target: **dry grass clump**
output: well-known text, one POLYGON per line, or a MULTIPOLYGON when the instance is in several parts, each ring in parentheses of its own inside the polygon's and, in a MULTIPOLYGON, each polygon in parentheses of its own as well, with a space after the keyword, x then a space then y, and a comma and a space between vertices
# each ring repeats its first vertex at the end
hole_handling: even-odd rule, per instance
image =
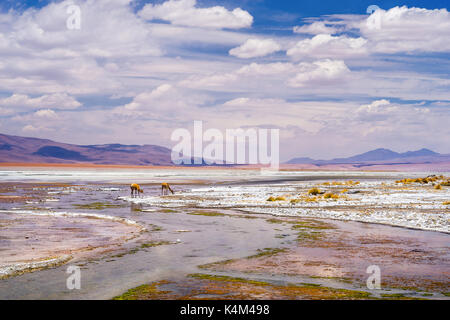
POLYGON ((443 189, 441 188, 443 187, 439 184, 438 184, 434 186, 434 189, 439 190, 443 189))
POLYGON ((290 200, 290 203, 293 204, 299 203, 302 202, 316 202, 318 201, 318 197, 314 197, 300 196, 302 197, 290 200))
POLYGON ((339 182, 340 181, 326 182, 325 182, 320 185, 327 186, 331 186, 329 185, 338 186, 354 186, 360 184, 360 182, 358 181, 347 180, 349 181, 339 182))
POLYGON ((432 175, 427 177, 421 178, 414 178, 416 179, 406 178, 401 180, 397 180, 396 183, 401 183, 406 184, 417 183, 424 184, 433 183, 439 180, 446 180, 439 184, 446 186, 450 186, 450 182, 448 178, 447 180, 443 175, 438 176, 434 175, 432 175))
POLYGON ((450 205, 450 201, 446 201, 442 203, 444 204, 442 205, 450 205))
POLYGON ((321 193, 320 189, 316 188, 311 188, 313 189, 308 190, 308 195, 317 195, 321 193))
POLYGON ((286 201, 286 198, 282 196, 274 197, 273 196, 269 197, 266 201, 286 201))
POLYGON ((324 199, 331 199, 335 200, 339 199, 339 195, 331 193, 327 193, 323 195, 324 199))

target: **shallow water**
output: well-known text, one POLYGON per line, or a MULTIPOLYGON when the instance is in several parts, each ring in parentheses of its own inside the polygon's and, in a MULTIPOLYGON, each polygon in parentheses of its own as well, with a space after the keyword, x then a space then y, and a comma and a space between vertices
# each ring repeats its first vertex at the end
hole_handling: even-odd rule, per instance
MULTIPOLYGON (((257 172, 239 171, 239 175, 229 170, 190 171, 170 170, 122 170, 118 172, 83 170, 39 171, 20 171, 8 170, 0 172, 0 180, 9 181, 0 184, 4 195, 23 197, 23 201, 0 202, 0 209, 17 219, 28 212, 33 212, 33 219, 42 219, 35 227, 40 228, 49 214, 68 218, 61 226, 70 224, 70 216, 74 214, 91 214, 134 221, 148 230, 141 237, 125 242, 122 247, 95 257, 74 259, 61 266, 0 280, 0 299, 106 299, 122 293, 128 289, 148 282, 168 278, 181 278, 190 273, 199 272, 198 265, 227 259, 244 257, 257 253, 258 249, 279 247, 294 239, 295 235, 289 226, 281 225, 275 227, 263 218, 249 219, 241 217, 243 211, 274 215, 278 214, 291 215, 310 208, 294 207, 287 204, 273 203, 269 204, 265 201, 268 194, 279 194, 292 193, 327 179, 337 180, 340 176, 350 179, 361 179, 360 189, 370 188, 375 184, 406 177, 399 173, 341 173, 282 172, 275 176, 262 176, 257 172), (133 198, 129 196, 129 182, 144 181, 150 184, 162 181, 197 181, 199 184, 181 184, 173 186, 176 192, 174 196, 159 197, 159 185, 144 185, 145 192, 143 197, 133 198), (69 265, 81 266, 81 290, 68 290, 66 286, 67 277, 66 270, 69 265), (197 208, 211 208, 234 216, 199 216, 187 214, 197 208), (134 248, 151 241, 165 241, 166 244, 130 252, 134 248), (43 183, 49 181, 65 183, 61 186, 43 183), (11 183, 11 181, 25 181, 30 179, 31 183, 11 183), (94 207, 93 202, 107 205, 94 207), (156 226, 163 230, 154 231, 156 226), (165 212, 169 208, 175 212, 165 212), (213 184, 205 187, 206 182, 213 184)), ((428 197, 425 192, 411 203, 408 197, 391 197, 390 205, 399 209, 408 200, 408 205, 420 214, 421 207, 432 206, 428 215, 435 219, 427 225, 444 232, 448 226, 448 212, 437 203, 448 194, 445 189, 441 194, 430 193, 428 197), (443 222, 438 218, 444 213, 443 222)), ((423 246, 429 242, 439 244, 448 240, 448 235, 434 232, 408 230, 419 239, 424 239, 423 246)), ((343 212, 333 208, 337 203, 320 203, 314 211, 322 213, 321 218, 347 219, 325 213, 330 212, 343 212)), ((365 229, 365 224, 356 222, 340 222, 341 227, 365 229)), ((376 229, 383 234, 395 234, 397 228, 377 225, 376 229)), ((363 202, 367 205, 377 206, 383 194, 374 194, 376 200, 363 202)), ((14 250, 14 246, 0 241, 0 250, 14 250)), ((410 216, 405 220, 417 227, 418 217, 410 216)), ((96 226, 90 225, 88 229, 90 234, 95 234, 96 226)), ((22 246, 20 250, 28 255, 29 246, 22 246)), ((117 221, 109 220, 108 225, 112 228, 117 221)), ((14 238, 12 227, 7 237, 14 238)), ((382 205, 379 212, 388 211, 382 205)), ((23 237, 19 231, 16 238, 23 237)), ((415 176, 408 173, 407 177, 415 176)))
POLYGON ((163 180, 169 182, 174 182, 195 180, 199 180, 209 182, 233 182, 257 181, 302 180, 336 178, 348 177, 350 179, 353 177, 384 177, 388 178, 404 176, 413 177, 427 176, 429 173, 423 172, 407 173, 403 174, 396 172, 366 172, 344 171, 274 171, 254 169, 247 169, 243 170, 239 169, 204 169, 198 168, 176 169, 122 169, 100 168, 96 169, 88 168, 79 168, 75 169, 67 168, 50 169, 46 168, 12 168, 2 168, 0 171, 0 182, 31 182, 36 181, 69 182, 73 183, 80 182, 101 182, 106 183, 123 182, 127 183, 131 181, 141 183, 159 183, 163 180))

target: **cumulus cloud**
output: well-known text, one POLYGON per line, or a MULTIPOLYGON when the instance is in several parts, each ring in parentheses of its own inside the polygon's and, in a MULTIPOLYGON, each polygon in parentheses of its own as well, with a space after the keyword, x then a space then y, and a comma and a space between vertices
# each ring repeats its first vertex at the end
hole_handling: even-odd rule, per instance
POLYGON ((175 122, 185 119, 195 113, 198 107, 208 101, 208 97, 202 94, 194 93, 188 93, 177 87, 169 84, 163 84, 150 91, 142 92, 136 95, 130 103, 114 108, 112 113, 119 117, 146 117, 150 119, 175 122))
POLYGON ((23 133, 24 132, 28 132, 33 133, 40 131, 40 130, 32 125, 27 125, 22 128, 23 133))
POLYGON ((374 12, 366 19, 357 25, 360 29, 362 35, 369 40, 372 51, 385 53, 408 52, 418 51, 421 52, 446 52, 450 51, 450 13, 445 9, 436 9, 432 10, 420 8, 401 6, 403 7, 395 7, 388 10, 379 9, 374 12))
POLYGON ((249 58, 262 57, 275 52, 281 50, 281 46, 277 42, 272 39, 248 39, 245 43, 238 47, 234 48, 229 51, 229 54, 241 58, 249 58))
POLYGON ((293 87, 302 87, 307 85, 316 84, 326 84, 335 83, 335 81, 342 81, 343 79, 350 71, 346 65, 343 60, 335 60, 325 59, 327 60, 322 60, 311 63, 301 63, 298 65, 299 71, 296 76, 288 81, 288 84, 293 87))
POLYGON ((146 4, 138 15, 147 20, 153 20, 158 19, 168 21, 175 25, 194 27, 240 29, 252 26, 253 18, 247 11, 238 8, 230 11, 221 6, 217 6, 205 8, 200 8, 196 7, 196 0, 169 0, 161 4, 146 4))
POLYGON ((391 101, 384 99, 376 100, 369 104, 360 106, 357 110, 357 114, 360 120, 364 120, 375 121, 384 120, 388 118, 392 113, 397 111, 399 109, 395 106, 391 105, 391 101))
POLYGON ((297 60, 306 57, 312 56, 316 58, 319 57, 347 57, 364 54, 367 52, 365 47, 367 42, 365 39, 360 37, 356 38, 352 38, 345 36, 333 36, 326 34, 319 34, 310 39, 301 40, 293 47, 287 51, 287 55, 297 60))
POLYGON ((57 117, 57 116, 56 112, 50 109, 43 109, 35 112, 35 115, 38 117, 45 118, 56 119, 57 117))
POLYGON ((411 119, 412 122, 419 120, 420 121, 417 117, 424 116, 430 113, 430 109, 425 107, 410 105, 403 105, 397 104, 395 105, 385 98, 380 100, 376 100, 369 104, 365 105, 361 105, 357 110, 356 114, 358 119, 364 121, 370 122, 374 122, 390 120, 398 121, 400 118, 404 120, 407 119, 411 119))
POLYGON ((131 0, 109 1, 88 0, 79 2, 82 17, 80 30, 69 30, 65 24, 68 17, 67 9, 74 1, 53 2, 39 9, 29 8, 22 12, 9 12, 0 14, 0 85, 1 91, 18 91, 35 94, 65 92, 78 94, 115 92, 122 87, 120 82, 115 76, 118 70, 114 73, 103 64, 106 59, 112 60, 117 64, 124 66, 124 60, 138 61, 162 55, 162 51, 145 22, 135 15, 129 5, 131 0))
POLYGON ((253 63, 244 66, 235 72, 241 75, 274 75, 278 74, 295 72, 295 65, 291 63, 276 62, 274 63, 267 63, 263 64, 259 63, 253 63))
POLYGON ((334 27, 330 27, 325 24, 325 22, 321 21, 316 21, 312 23, 307 25, 300 26, 296 26, 292 29, 294 33, 309 34, 333 34, 339 31, 338 30, 338 29, 334 27))
POLYGON ((0 106, 6 107, 10 109, 19 110, 29 110, 45 108, 62 109, 75 109, 81 106, 81 103, 71 96, 70 96, 65 93, 55 93, 57 94, 44 95, 34 98, 21 94, 14 94, 6 98, 0 99, 0 106))
POLYGON ((448 11, 404 7, 378 11, 371 15, 337 15, 310 19, 311 23, 293 28, 296 34, 272 33, 257 25, 252 33, 244 29, 252 25, 253 17, 245 10, 220 7, 203 7, 192 0, 153 1, 138 12, 133 11, 132 0, 79 0, 82 13, 81 30, 67 30, 66 25, 68 0, 52 2, 42 7, 0 13, 0 125, 4 133, 19 134, 27 132, 37 135, 44 130, 47 138, 78 143, 106 143, 114 141, 124 143, 151 143, 170 146, 170 133, 174 128, 187 126, 194 120, 204 120, 211 127, 224 128, 272 125, 282 128, 283 142, 289 152, 313 154, 322 147, 326 156, 331 148, 348 151, 356 145, 382 144, 386 141, 420 141, 429 146, 445 146, 448 128, 450 92, 445 55, 433 55, 432 59, 423 52, 448 52, 448 11), (261 59, 281 48, 287 50, 288 58, 277 55, 270 56, 270 63, 261 59), (426 100, 425 106, 402 105, 401 100, 426 100), (330 135, 338 137, 332 147, 327 142, 330 135), (380 29, 374 28, 377 14, 381 20, 380 29), (431 128, 440 132, 436 136, 427 134, 431 128), (251 62, 234 58, 255 58, 251 62), (392 53, 388 60, 383 53, 392 53), (368 139, 359 140, 359 133, 368 139))

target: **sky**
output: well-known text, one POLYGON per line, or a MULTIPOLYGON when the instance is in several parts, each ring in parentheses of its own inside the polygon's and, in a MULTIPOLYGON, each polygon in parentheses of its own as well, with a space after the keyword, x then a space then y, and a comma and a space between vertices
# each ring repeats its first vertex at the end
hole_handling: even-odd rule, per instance
POLYGON ((169 139, 176 128, 192 129, 194 121, 203 121, 204 129, 275 128, 280 130, 280 157, 282 161, 295 157, 331 158, 347 156, 377 148, 389 148, 399 152, 426 147, 441 153, 450 153, 450 15, 447 1, 286 1, 264 0, 227 1, 193 0, 117 0, 15 1, 7 0, 0 3, 0 133, 43 138, 69 143, 84 144, 119 143, 128 144, 154 144, 171 147, 177 144, 169 139), (79 16, 72 10, 79 7, 79 16))

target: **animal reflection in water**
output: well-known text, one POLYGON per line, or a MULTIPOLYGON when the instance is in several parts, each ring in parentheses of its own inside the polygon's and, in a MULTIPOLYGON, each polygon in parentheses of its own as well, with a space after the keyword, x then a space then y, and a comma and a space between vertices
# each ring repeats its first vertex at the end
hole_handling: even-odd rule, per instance
POLYGON ((167 183, 162 183, 161 187, 162 195, 168 194, 169 190, 173 195, 174 193, 175 192, 171 189, 169 184, 167 183))
POLYGON ((140 194, 138 193, 142 193, 144 192, 138 184, 134 183, 130 185, 131 192, 131 196, 135 195, 136 196, 140 194))

